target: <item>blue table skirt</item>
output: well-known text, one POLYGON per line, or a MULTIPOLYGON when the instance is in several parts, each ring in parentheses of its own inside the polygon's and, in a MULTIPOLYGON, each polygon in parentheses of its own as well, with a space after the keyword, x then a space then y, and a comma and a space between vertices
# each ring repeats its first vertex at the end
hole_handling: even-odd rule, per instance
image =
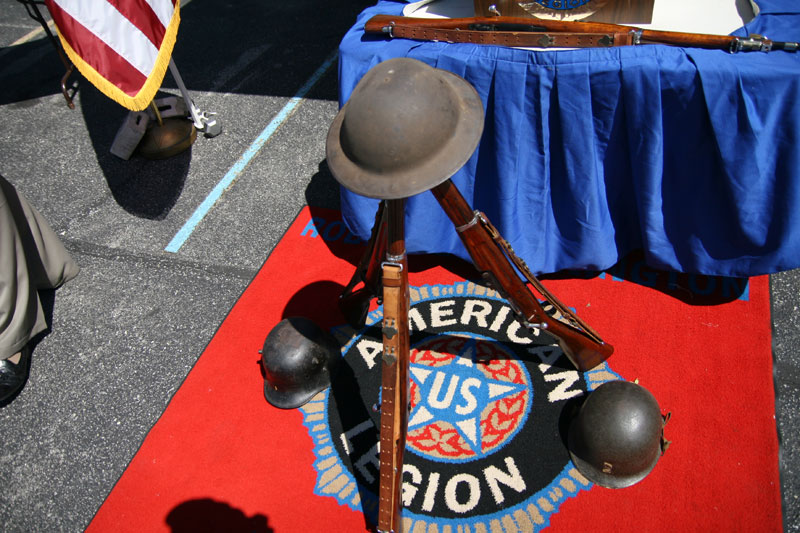
MULTIPOLYGON (((538 52, 494 46, 424 42, 364 35, 363 23, 376 13, 401 14, 405 2, 383 1, 363 11, 340 45, 339 75, 340 104, 345 103, 360 78, 377 63, 394 57, 409 56, 465 77, 479 92, 486 114, 483 136, 474 156, 452 179, 469 203, 484 212, 536 274, 571 269, 606 269, 632 250, 642 249, 650 266, 677 271, 727 276, 750 276, 800 267, 800 52, 740 53, 651 45, 605 49, 538 52)), ((446 252, 469 258, 452 226, 429 191, 407 200, 407 248, 410 253, 446 252)), ((800 41, 800 3, 793 0, 759 0, 760 15, 736 34, 762 33, 775 40, 800 41)), ((342 212, 349 229, 364 240, 369 236, 378 202, 341 189, 342 212)))

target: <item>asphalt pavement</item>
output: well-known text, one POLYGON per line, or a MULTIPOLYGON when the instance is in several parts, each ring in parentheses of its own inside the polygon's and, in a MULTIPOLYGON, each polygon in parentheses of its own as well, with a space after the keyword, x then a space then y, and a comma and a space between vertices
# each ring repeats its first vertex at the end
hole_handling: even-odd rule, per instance
MULTIPOLYGON (((0 531, 83 531, 223 320, 303 205, 338 208, 338 186, 327 169, 324 150, 325 134, 338 109, 336 48, 360 11, 374 2, 349 0, 328 7, 308 0, 278 3, 253 0, 183 1, 182 21, 173 58, 196 104, 202 111, 215 112, 224 132, 212 139, 200 135, 190 150, 168 160, 120 159, 110 153, 111 144, 128 111, 101 94, 76 72, 68 80, 76 108, 69 109, 59 87, 65 68, 48 37, 17 0, 0 0, 0 172, 44 215, 82 269, 79 277, 44 298, 52 326, 35 347, 30 379, 20 395, 0 410, 0 531), (214 202, 197 220, 198 211, 224 178, 229 180, 214 202), (244 152, 257 140, 264 141, 252 157, 242 162, 244 152), (166 250, 183 231, 178 250, 166 250)), ((800 271, 771 276, 778 429, 782 442, 782 482, 786 531, 800 531, 800 463, 798 457, 800 366, 795 348, 799 342, 800 271)), ((162 87, 163 94, 180 94, 169 72, 162 87)))

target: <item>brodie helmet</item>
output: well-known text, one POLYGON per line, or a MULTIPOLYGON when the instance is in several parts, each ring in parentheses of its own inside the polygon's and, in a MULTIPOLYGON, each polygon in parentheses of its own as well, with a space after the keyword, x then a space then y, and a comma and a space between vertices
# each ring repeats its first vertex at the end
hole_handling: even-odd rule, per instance
POLYGON ((335 178, 346 188, 360 195, 382 199, 406 198, 425 191, 445 181, 463 166, 477 147, 483 128, 483 110, 481 101, 475 89, 461 77, 410 58, 394 58, 378 64, 365 74, 333 121, 327 136, 326 151, 328 164, 335 178))
POLYGON ((568 438, 570 455, 579 472, 592 482, 608 488, 622 488, 630 486, 640 481, 649 474, 668 445, 663 436, 663 429, 667 419, 662 416, 658 403, 650 392, 636 383, 624 381, 612 381, 603 384, 590 393, 570 425, 568 438))
POLYGON ((263 345, 261 362, 264 373, 264 396, 271 405, 283 409, 293 409, 301 406, 310 400, 314 395, 330 386, 333 376, 341 361, 340 347, 333 337, 309 319, 301 317, 290 317, 280 321, 269 333, 263 345))

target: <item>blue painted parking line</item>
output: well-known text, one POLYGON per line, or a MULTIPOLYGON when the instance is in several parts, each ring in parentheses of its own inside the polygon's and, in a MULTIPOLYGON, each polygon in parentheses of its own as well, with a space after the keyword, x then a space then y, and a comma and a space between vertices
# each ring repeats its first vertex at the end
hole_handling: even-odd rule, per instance
POLYGON ((305 96, 317 83, 336 60, 338 54, 338 50, 331 54, 271 121, 223 177, 194 212, 165 248, 167 252, 177 253, 199 224, 213 207, 225 191, 229 188, 264 145, 302 102, 305 96))

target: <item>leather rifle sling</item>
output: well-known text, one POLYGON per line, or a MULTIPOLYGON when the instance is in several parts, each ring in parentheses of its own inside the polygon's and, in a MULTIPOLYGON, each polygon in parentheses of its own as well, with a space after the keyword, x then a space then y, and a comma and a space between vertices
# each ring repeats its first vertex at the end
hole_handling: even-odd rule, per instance
POLYGON ((401 495, 403 460, 408 413, 408 379, 409 355, 408 308, 409 304, 407 274, 401 264, 387 262, 382 265, 383 277, 383 346, 380 417, 380 446, 378 531, 399 533, 402 529, 400 520, 402 509, 401 495))
POLYGON ((391 36, 417 40, 509 46, 514 47, 565 48, 606 47, 629 45, 633 44, 634 35, 628 32, 608 33, 573 33, 551 32, 522 32, 467 30, 404 25, 401 18, 383 30, 391 36))

